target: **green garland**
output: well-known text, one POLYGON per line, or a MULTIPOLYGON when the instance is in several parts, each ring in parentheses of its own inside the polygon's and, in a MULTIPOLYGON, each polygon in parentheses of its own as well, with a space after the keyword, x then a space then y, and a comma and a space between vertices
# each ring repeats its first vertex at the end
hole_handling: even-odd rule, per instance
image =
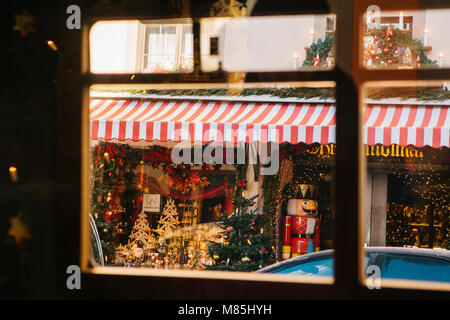
POLYGON ((306 56, 304 61, 303 62, 302 66, 305 67, 310 67, 314 66, 314 59, 312 58, 316 57, 317 53, 319 54, 321 65, 322 65, 325 60, 326 56, 330 54, 333 55, 332 51, 333 43, 333 35, 331 35, 327 34, 324 40, 320 39, 318 39, 317 43, 312 43, 310 47, 306 52, 306 56))
POLYGON ((367 97, 374 100, 379 100, 389 98, 398 98, 402 100, 411 99, 415 99, 419 101, 441 101, 450 100, 450 91, 442 90, 444 89, 433 87, 435 88, 425 87, 421 88, 409 87, 405 87, 389 88, 384 87, 380 88, 368 88, 367 93, 367 97))
MULTIPOLYGON (((411 54, 415 56, 419 55, 421 62, 420 62, 422 66, 433 67, 437 67, 437 61, 429 59, 426 55, 421 41, 413 38, 410 32, 403 32, 396 28, 392 28, 392 36, 387 37, 386 33, 388 29, 388 26, 382 26, 372 30, 365 35, 370 36, 376 36, 379 40, 381 42, 381 46, 387 48, 387 53, 381 51, 379 54, 380 61, 386 61, 391 60, 393 64, 400 64, 399 57, 395 52, 397 48, 410 48, 411 54)), ((378 68, 380 67, 380 63, 375 62, 378 68)))
MULTIPOLYGON (((174 96, 240 96, 263 95, 269 95, 274 97, 304 99, 311 99, 315 98, 320 100, 335 99, 335 88, 282 88, 278 89, 274 88, 255 88, 253 89, 247 89, 237 92, 226 89, 208 89, 186 90, 138 90, 143 94, 167 95, 174 96)), ((413 87, 392 87, 388 88, 369 88, 367 94, 367 98, 378 100, 386 98, 415 99, 419 101, 439 101, 450 100, 450 91, 443 90, 442 88, 432 87, 415 88, 413 87)), ((123 90, 120 92, 130 92, 135 89, 123 90)))
POLYGON ((242 97, 268 95, 270 96, 282 98, 288 98, 307 99, 318 98, 322 100, 331 99, 335 97, 335 88, 312 88, 302 87, 300 88, 257 88, 235 89, 218 88, 208 89, 172 89, 160 90, 128 88, 129 89, 117 89, 103 90, 106 92, 113 92, 135 94, 163 95, 180 97, 178 96, 197 96, 212 97, 210 96, 226 97, 230 96, 235 97, 242 97))

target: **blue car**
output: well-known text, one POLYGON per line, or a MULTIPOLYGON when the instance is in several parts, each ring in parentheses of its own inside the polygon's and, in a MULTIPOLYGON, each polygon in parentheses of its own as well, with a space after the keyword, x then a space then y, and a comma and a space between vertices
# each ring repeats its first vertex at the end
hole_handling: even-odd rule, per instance
MULTIPOLYGON (((381 273, 381 279, 390 279, 413 280, 445 282, 450 283, 450 251, 419 248, 379 247, 366 247, 365 250, 365 266, 369 276, 372 272, 366 267, 371 266, 378 266, 381 273)), ((320 277, 321 276, 334 276, 334 271, 333 264, 334 250, 326 250, 308 254, 277 263, 256 271, 258 272, 296 275, 320 277)))

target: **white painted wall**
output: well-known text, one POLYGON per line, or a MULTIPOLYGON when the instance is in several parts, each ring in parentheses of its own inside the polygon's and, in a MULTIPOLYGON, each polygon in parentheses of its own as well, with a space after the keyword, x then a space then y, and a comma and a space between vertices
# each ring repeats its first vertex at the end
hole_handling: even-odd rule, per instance
MULTIPOLYGON (((444 59, 443 58, 444 67, 450 67, 450 9, 437 9, 435 10, 427 10, 425 16, 425 25, 423 29, 426 27, 428 31, 428 43, 432 46, 432 50, 427 52, 428 57, 434 60, 438 60, 440 53, 443 53, 444 59)), ((423 30, 422 31, 422 40, 423 38, 423 30)))
POLYGON ((223 61, 224 35, 225 26, 230 19, 231 18, 207 18, 201 20, 200 51, 201 49, 201 67, 203 71, 209 72, 218 70, 220 61, 223 61), (218 55, 210 55, 210 37, 219 37, 218 50, 218 55))
POLYGON ((235 18, 227 22, 224 32, 223 70, 235 72, 244 71, 288 71, 293 70, 294 62, 294 55, 298 55, 298 66, 300 67, 305 57, 305 46, 309 46, 310 31, 314 29, 315 16, 310 15, 306 16, 266 17, 235 18))
POLYGON ((115 21, 111 22, 101 22, 97 23, 92 27, 90 35, 90 53, 91 71, 95 73, 110 72, 124 72, 126 63, 126 45, 127 35, 126 30, 127 22, 120 22, 115 21))

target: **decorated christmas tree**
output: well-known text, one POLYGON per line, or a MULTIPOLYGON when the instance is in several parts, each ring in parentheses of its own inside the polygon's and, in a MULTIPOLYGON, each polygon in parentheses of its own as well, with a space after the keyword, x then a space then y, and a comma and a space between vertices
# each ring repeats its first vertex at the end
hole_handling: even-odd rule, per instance
POLYGON ((170 233, 178 228, 180 223, 178 217, 178 213, 176 205, 174 199, 168 198, 163 211, 160 219, 158 223, 158 228, 154 231, 159 234, 160 238, 164 238, 170 233))
POLYGON ((217 219, 222 225, 223 231, 218 236, 217 241, 211 242, 208 248, 208 254, 214 259, 215 264, 207 267, 206 270, 253 271, 271 264, 274 262, 270 231, 268 224, 269 220, 265 214, 258 214, 249 208, 254 205, 254 198, 249 199, 245 198, 242 191, 245 186, 245 180, 239 180, 239 184, 234 201, 234 211, 229 215, 223 214, 217 219))
POLYGON ((156 248, 157 242, 151 230, 148 222, 146 213, 143 210, 139 215, 132 229, 132 232, 129 237, 131 242, 137 241, 142 248, 147 249, 151 249, 156 248))

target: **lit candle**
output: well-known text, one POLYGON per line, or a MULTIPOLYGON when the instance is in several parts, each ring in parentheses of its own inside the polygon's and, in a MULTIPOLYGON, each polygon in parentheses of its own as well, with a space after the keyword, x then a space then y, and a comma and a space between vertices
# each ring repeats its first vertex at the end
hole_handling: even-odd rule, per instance
POLYGON ((426 27, 425 30, 423 32, 423 45, 426 46, 428 45, 428 31, 426 27))
POLYGON ((404 12, 400 11, 399 22, 399 28, 402 29, 403 29, 404 25, 403 24, 403 13, 404 12))
POLYGON ((314 30, 312 29, 310 33, 310 45, 313 44, 314 40, 314 30))
POLYGON ((336 14, 333 15, 334 20, 333 24, 334 22, 333 30, 336 31, 336 26, 337 18, 336 14))
POLYGON ((298 69, 298 56, 296 52, 293 57, 294 58, 293 63, 293 69, 296 70, 298 69))
POLYGON ((444 57, 442 51, 439 56, 438 63, 438 65, 441 69, 443 66, 444 57))
POLYGON ((10 174, 11 178, 12 181, 15 182, 18 180, 17 172, 17 168, 13 166, 12 165, 9 169, 10 174))
POLYGON ((47 41, 48 46, 54 51, 57 51, 58 49, 57 47, 53 41, 49 40, 50 41, 47 41))

